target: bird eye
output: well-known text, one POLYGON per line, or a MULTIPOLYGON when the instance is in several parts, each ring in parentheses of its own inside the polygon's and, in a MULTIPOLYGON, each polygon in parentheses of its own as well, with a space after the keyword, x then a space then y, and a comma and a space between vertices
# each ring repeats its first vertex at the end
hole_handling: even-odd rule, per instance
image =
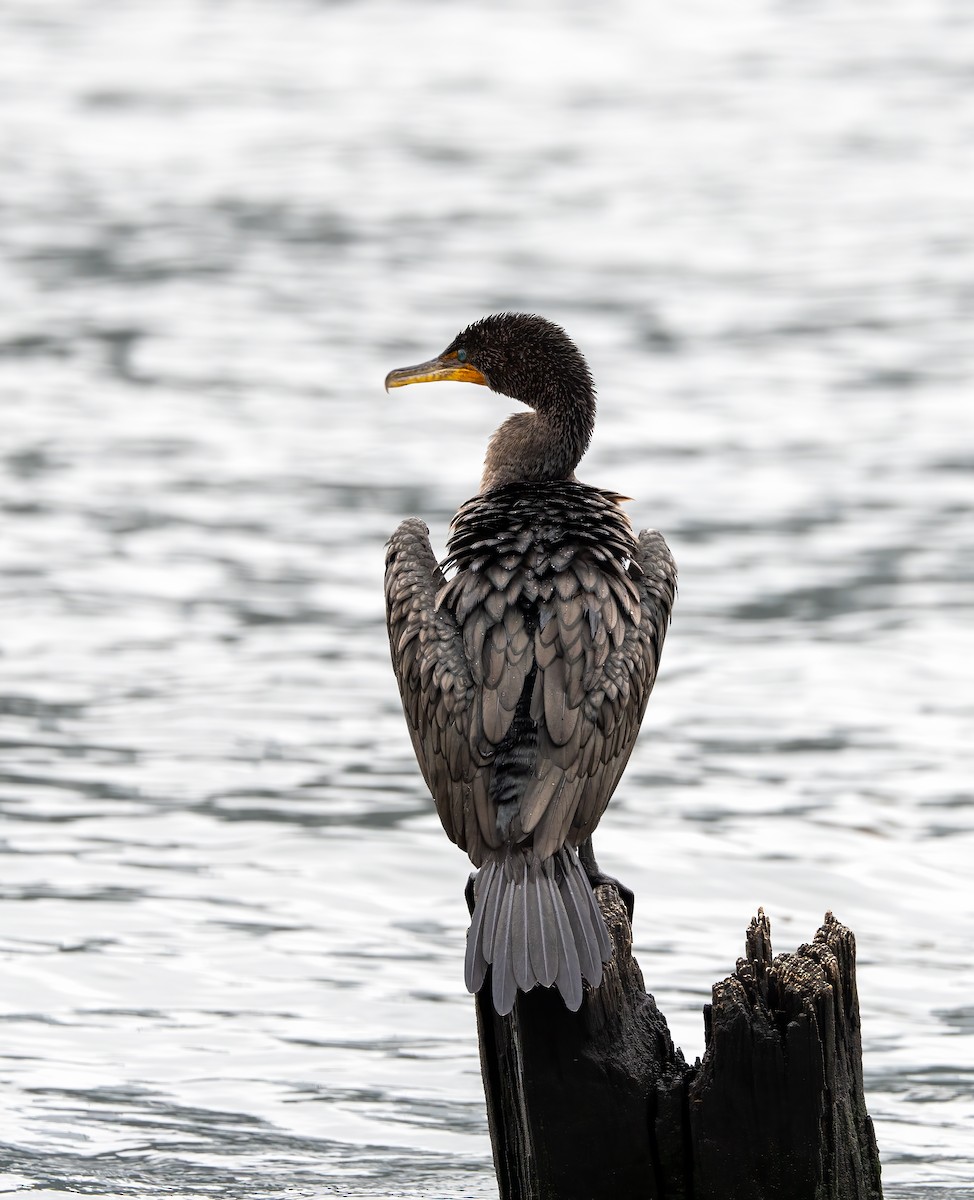
POLYGON ((461 362, 467 362, 467 353, 465 349, 461 348, 457 350, 456 355, 457 359, 461 362))

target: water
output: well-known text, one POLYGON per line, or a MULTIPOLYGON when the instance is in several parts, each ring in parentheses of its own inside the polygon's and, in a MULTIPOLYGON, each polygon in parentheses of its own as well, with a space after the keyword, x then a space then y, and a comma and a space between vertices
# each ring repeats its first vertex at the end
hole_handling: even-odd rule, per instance
POLYGON ((505 306, 541 311, 565 324, 587 352, 601 392, 600 424, 582 478, 632 495, 635 521, 664 529, 682 570, 679 606, 641 742, 597 840, 603 864, 637 892, 636 953, 687 1057, 702 1052, 701 1007, 741 950, 747 920, 764 904, 780 951, 809 940, 828 907, 857 933, 868 1093, 890 1198, 974 1197, 974 1025, 972 953, 974 541, 972 478, 974 18, 961 2, 600 4, 470 5, 187 0, 107 6, 88 0, 7 0, 0 11, 0 395, 0 593, 1 1195, 490 1197, 493 1192, 471 1004, 462 987, 465 858, 442 836, 411 754, 387 657, 381 602, 382 543, 402 516, 422 514, 442 547, 450 514, 475 488, 487 435, 512 406, 482 390, 448 385, 383 395, 384 372, 439 350, 466 321, 505 306))

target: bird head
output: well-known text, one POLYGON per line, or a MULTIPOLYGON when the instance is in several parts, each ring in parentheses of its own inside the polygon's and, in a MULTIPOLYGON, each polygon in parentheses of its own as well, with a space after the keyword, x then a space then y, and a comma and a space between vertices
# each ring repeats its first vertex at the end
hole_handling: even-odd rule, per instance
POLYGON ((385 381, 386 389, 422 382, 449 380, 477 383, 526 404, 539 412, 545 412, 567 401, 591 400, 594 395, 593 381, 584 358, 563 329, 543 317, 520 313, 501 313, 484 317, 464 329, 439 356, 427 362, 390 372, 385 381))

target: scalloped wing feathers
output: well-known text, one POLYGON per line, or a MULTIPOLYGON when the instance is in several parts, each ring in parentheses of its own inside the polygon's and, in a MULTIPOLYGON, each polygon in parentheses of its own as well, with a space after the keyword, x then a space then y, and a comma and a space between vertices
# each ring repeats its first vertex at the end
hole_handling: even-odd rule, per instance
POLYGON ((457 573, 448 582, 430 547, 426 525, 415 519, 403 522, 389 543, 386 568, 387 615, 392 658, 416 755, 447 834, 479 864, 508 840, 529 847, 543 860, 567 842, 577 846, 596 827, 627 763, 654 682, 675 593, 676 569, 662 536, 652 530, 636 540, 615 495, 573 483, 507 487, 469 501, 455 517, 447 562, 457 573), (517 812, 500 818, 495 773, 505 768, 518 712, 538 729, 533 768, 517 781, 517 812))

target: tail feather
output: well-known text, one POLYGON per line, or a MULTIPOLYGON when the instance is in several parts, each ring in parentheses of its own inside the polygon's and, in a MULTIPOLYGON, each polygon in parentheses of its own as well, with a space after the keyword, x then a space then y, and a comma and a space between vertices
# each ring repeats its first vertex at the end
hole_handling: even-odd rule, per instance
POLYGON ((589 913, 588 919, 582 921, 586 928, 595 933, 597 942, 593 947, 594 962, 610 962, 613 951, 612 944, 594 893, 584 868, 578 871, 571 872, 565 871, 565 878, 569 880, 580 905, 589 913))
MULTIPOLYGON (((468 932, 468 950, 465 961, 465 985, 472 994, 478 992, 484 981, 489 966, 482 952, 484 922, 486 904, 475 904, 471 926, 468 932)), ((492 877, 497 868, 495 860, 489 860, 479 874, 477 880, 478 890, 483 890, 484 894, 489 890, 492 877)))
POLYGON ((558 951, 552 940, 552 933, 555 928, 555 911, 548 878, 541 869, 539 861, 535 859, 530 865, 528 876, 528 933, 531 962, 537 981, 543 986, 550 987, 555 981, 558 971, 558 951))
POLYGON ((528 932, 528 906, 530 899, 530 882, 524 881, 524 902, 515 902, 512 907, 510 936, 511 940, 514 979, 518 988, 528 990, 535 984, 535 976, 532 970, 528 932))
POLYGON ((504 894, 505 888, 503 879, 504 871, 504 862, 497 862, 494 877, 490 881, 486 891, 483 922, 482 953, 484 958, 488 964, 492 961, 492 952, 498 923, 500 902, 504 894))
POLYGON ((498 875, 507 885, 502 892, 497 908, 497 923, 493 945, 492 968, 492 996, 495 1008, 500 1013, 510 1012, 516 999, 517 987, 513 965, 513 949, 511 933, 512 917, 516 888, 509 879, 507 872, 502 870, 498 875))
POLYGON ((518 990, 527 992, 537 985, 557 986, 567 1007, 574 1012, 582 1005, 583 979, 595 988, 602 981, 603 963, 611 960, 611 943, 589 881, 574 849, 566 846, 548 859, 538 860, 530 850, 506 850, 487 862, 476 877, 474 911, 468 936, 465 969, 466 985, 471 992, 480 991, 490 965, 492 998, 496 1011, 503 1016, 512 1010, 518 990))
POLYGON ((572 932, 582 974, 594 987, 601 983, 602 975, 601 949, 595 929, 587 918, 589 913, 588 901, 579 881, 580 872, 568 871, 561 877, 560 890, 572 932))
MULTIPOLYGON (((568 1009, 574 1012, 580 1008, 583 996, 581 965, 572 927, 563 903, 555 905, 555 913, 560 943, 559 956, 559 968, 555 983, 568 1009)), ((562 899, 553 880, 551 884, 552 893, 556 899, 562 899)))

